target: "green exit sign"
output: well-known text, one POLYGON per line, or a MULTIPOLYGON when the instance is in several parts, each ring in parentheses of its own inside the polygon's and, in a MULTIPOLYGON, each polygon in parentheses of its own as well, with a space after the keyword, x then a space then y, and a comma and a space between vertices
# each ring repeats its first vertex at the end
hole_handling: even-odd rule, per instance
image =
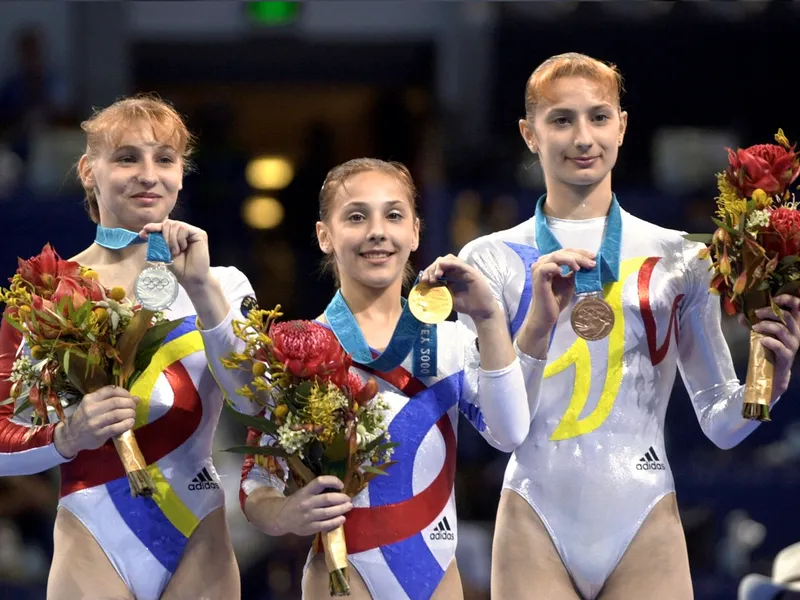
POLYGON ((248 17, 254 22, 267 25, 282 25, 290 23, 294 21, 299 11, 300 6, 300 2, 268 1, 256 1, 246 3, 248 17))

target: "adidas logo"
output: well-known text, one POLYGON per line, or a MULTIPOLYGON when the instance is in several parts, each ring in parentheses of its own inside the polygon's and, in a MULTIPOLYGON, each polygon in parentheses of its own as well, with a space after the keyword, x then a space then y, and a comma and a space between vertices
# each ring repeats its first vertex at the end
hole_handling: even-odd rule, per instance
POLYGON ((636 470, 665 470, 665 465, 660 460, 653 447, 651 446, 648 451, 639 461, 636 465, 636 470))
POLYGON ((205 489, 219 489, 219 485, 214 481, 205 467, 197 475, 188 486, 188 489, 192 491, 199 491, 205 489))
POLYGON ((430 540, 454 540, 455 538, 450 526, 446 517, 443 517, 435 527, 429 536, 430 540))

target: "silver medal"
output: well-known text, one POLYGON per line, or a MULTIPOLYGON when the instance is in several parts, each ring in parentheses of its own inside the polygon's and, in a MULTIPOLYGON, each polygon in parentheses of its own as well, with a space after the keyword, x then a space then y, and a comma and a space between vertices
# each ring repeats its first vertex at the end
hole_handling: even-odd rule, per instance
POLYGON ((137 299, 145 309, 157 312, 165 310, 171 306, 177 297, 179 288, 176 276, 161 263, 144 269, 138 276, 135 283, 134 292, 137 299))

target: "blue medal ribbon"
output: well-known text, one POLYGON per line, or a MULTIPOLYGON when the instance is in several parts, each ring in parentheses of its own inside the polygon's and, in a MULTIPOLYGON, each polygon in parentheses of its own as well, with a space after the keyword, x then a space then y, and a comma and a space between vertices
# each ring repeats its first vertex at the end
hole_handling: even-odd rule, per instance
POLYGON ((437 326, 422 323, 411 313, 406 299, 401 297, 402 313, 388 345, 380 355, 374 358, 356 320, 341 294, 339 289, 324 312, 326 320, 342 346, 347 353, 352 355, 355 362, 381 372, 388 372, 399 366, 413 349, 414 354, 413 373, 414 377, 431 377, 437 375, 437 326))
MULTIPOLYGON (((618 281, 620 258, 622 225, 620 208, 616 196, 612 193, 612 200, 601 245, 597 254, 595 267, 591 269, 581 268, 575 275, 575 294, 588 294, 601 292, 603 287, 606 283, 618 281)), ((536 244, 541 254, 548 254, 563 248, 548 227, 543 209, 546 195, 542 195, 537 202, 535 217, 535 228, 536 244)), ((566 266, 561 269, 565 274, 570 270, 566 266)))
POLYGON ((98 224, 96 232, 95 243, 105 248, 115 250, 119 250, 138 243, 147 243, 147 251, 146 260, 149 262, 172 263, 172 258, 171 253, 161 232, 156 232, 150 233, 147 240, 140 237, 138 233, 121 228, 107 228, 98 224))

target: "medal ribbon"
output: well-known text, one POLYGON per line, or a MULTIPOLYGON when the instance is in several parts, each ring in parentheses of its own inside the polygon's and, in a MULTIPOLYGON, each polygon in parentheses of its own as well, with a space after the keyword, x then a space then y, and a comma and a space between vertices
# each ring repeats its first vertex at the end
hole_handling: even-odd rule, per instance
MULTIPOLYGON (((575 294, 584 294, 601 292, 604 284, 618 281, 622 231, 621 212, 616 196, 612 193, 612 200, 600 248, 597 254, 596 265, 593 269, 581 268, 575 275, 575 294)), ((535 228, 536 244, 541 254, 548 254, 563 248, 548 227, 543 209, 546 195, 542 195, 537 202, 535 217, 535 228)), ((567 268, 563 266, 562 271, 567 268)))
POLYGON ((352 313, 339 289, 323 313, 331 329, 346 352, 352 355, 355 362, 380 372, 388 372, 399 366, 413 349, 414 353, 413 373, 415 377, 435 376, 437 372, 437 326, 421 323, 410 311, 406 299, 401 297, 402 313, 388 345, 383 352, 373 359, 371 351, 352 313))
POLYGON ((95 243, 105 248, 115 250, 119 250, 138 243, 147 243, 147 253, 146 260, 149 262, 156 262, 168 264, 172 262, 172 256, 161 232, 156 232, 150 233, 147 240, 140 237, 138 233, 121 228, 108 228, 98 224, 96 232, 95 243))

